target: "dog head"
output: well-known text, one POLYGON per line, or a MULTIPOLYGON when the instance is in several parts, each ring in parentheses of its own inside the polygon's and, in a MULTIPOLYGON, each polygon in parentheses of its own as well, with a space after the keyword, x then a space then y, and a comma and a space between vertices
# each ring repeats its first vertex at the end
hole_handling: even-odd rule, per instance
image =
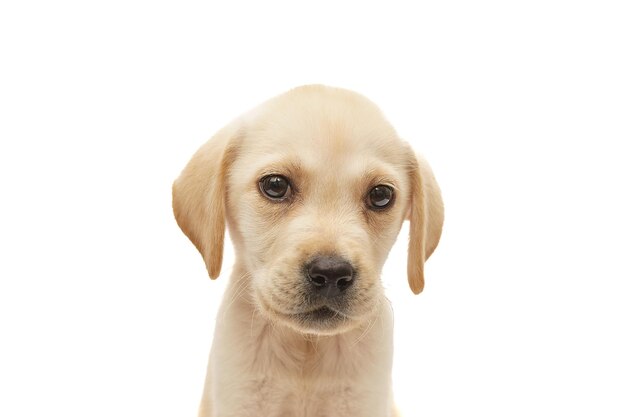
POLYGON ((423 265, 438 244, 443 221, 443 206, 439 190, 429 167, 402 141, 374 104, 356 93, 322 86, 307 86, 292 90, 265 103, 222 129, 195 154, 173 186, 173 207, 178 224, 202 254, 211 278, 217 278, 221 268, 224 232, 227 222, 239 261, 249 275, 249 288, 258 309, 271 319, 305 333, 334 334, 353 328, 371 317, 384 297, 379 277, 383 264, 404 220, 410 219, 408 270, 409 285, 415 294, 421 292, 424 284, 423 265))

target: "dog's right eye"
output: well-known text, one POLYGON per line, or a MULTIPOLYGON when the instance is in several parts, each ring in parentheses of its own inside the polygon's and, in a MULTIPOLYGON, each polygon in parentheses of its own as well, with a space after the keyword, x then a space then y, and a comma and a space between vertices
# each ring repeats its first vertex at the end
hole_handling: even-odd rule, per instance
POLYGON ((270 199, 275 200, 282 200, 288 197, 291 192, 291 187, 288 179, 282 176, 278 175, 269 175, 261 179, 259 183, 261 191, 264 195, 270 199))

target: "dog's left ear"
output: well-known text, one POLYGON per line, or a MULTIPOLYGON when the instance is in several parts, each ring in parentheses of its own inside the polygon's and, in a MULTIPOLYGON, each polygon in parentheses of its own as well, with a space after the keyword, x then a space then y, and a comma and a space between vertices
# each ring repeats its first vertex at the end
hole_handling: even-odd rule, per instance
POLYGON ((175 217, 179 226, 203 256, 210 278, 214 279, 219 276, 222 262, 225 225, 226 183, 228 168, 234 158, 239 128, 233 123, 221 130, 199 149, 194 155, 173 185, 173 208, 175 217))
POLYGON ((411 187, 410 207, 408 214, 410 225, 408 264, 407 268, 409 285, 414 294, 419 294, 424 289, 424 263, 433 252, 437 246, 441 235, 444 217, 444 208, 440 190, 430 167, 423 158, 418 158, 409 148, 409 164, 411 187))

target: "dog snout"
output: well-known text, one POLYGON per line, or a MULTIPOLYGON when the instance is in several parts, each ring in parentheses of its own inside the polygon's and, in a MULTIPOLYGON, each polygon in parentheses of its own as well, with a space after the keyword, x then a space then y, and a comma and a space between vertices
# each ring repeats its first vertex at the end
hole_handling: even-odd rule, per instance
POLYGON ((320 256, 312 260, 306 267, 307 276, 313 287, 314 292, 325 298, 333 298, 338 296, 348 289, 354 283, 355 277, 355 271, 351 264, 343 258, 336 256, 320 256))

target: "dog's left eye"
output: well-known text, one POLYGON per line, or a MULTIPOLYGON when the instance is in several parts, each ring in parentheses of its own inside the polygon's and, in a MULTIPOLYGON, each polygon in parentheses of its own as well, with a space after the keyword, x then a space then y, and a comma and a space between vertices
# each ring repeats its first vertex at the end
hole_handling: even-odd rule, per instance
POLYGON ((291 187, 289 181, 285 177, 278 175, 269 175, 261 179, 259 183, 262 193, 267 197, 273 200, 281 200, 289 196, 291 191, 291 187))
POLYGON ((376 209, 383 209, 388 207, 393 201, 394 194, 392 188, 386 185, 377 185, 370 190, 368 197, 368 203, 371 208, 376 209))

